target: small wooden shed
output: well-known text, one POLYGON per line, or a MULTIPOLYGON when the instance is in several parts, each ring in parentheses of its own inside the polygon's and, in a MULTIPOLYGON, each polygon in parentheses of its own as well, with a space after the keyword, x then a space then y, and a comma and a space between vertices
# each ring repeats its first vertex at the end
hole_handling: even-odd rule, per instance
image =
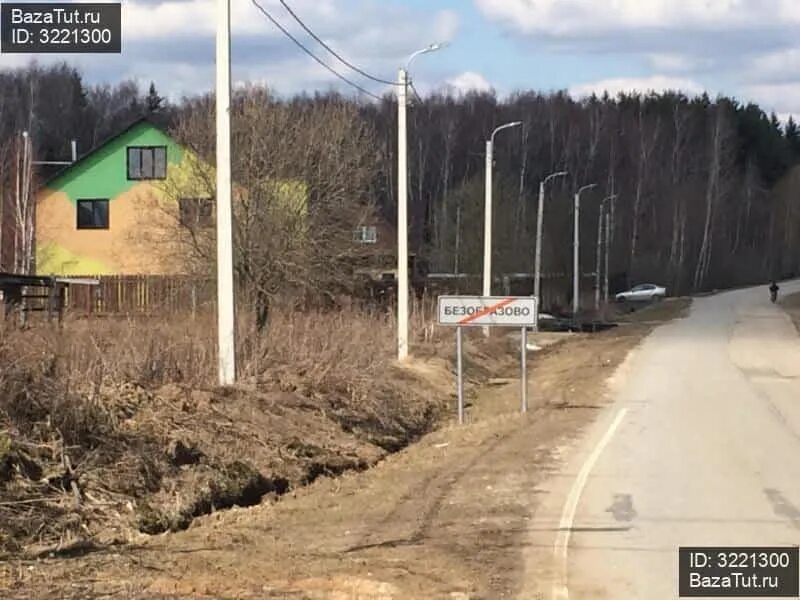
POLYGON ((64 310, 66 289, 70 286, 99 286, 99 280, 88 278, 78 278, 32 275, 25 275, 0 272, 0 299, 3 319, 7 321, 14 315, 18 315, 20 324, 25 324, 30 313, 35 312, 46 313, 49 321, 57 317, 59 323, 62 319, 64 310))

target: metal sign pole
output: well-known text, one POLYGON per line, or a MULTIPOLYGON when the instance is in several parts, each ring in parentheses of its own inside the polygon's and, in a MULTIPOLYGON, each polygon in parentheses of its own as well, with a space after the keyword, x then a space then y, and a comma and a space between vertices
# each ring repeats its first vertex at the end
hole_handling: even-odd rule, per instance
POLYGON ((462 327, 456 327, 457 332, 456 336, 457 354, 457 385, 458 407, 458 414, 459 424, 464 425, 464 405, 463 382, 463 363, 462 352, 463 348, 462 337, 462 327))
POLYGON ((528 328, 535 328, 537 323, 538 309, 538 299, 528 296, 522 297, 502 296, 498 297, 484 296, 439 296, 437 309, 439 325, 456 327, 456 345, 458 416, 459 424, 464 424, 465 420, 463 366, 463 327, 506 327, 521 328, 521 409, 524 414, 528 411, 527 386, 527 336, 528 328))
POLYGON ((523 414, 528 412, 527 390, 527 328, 523 326, 521 333, 521 386, 522 412, 523 414))

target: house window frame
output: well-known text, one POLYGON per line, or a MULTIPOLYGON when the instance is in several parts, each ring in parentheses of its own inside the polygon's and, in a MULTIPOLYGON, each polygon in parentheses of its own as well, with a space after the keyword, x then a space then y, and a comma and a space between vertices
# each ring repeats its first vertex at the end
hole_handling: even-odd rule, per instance
POLYGON ((353 232, 353 238, 356 243, 363 244, 376 244, 378 236, 377 226, 371 225, 363 225, 356 228, 353 232))
MULTIPOLYGON (((81 198, 76 201, 76 230, 106 230, 110 229, 110 198, 81 198), (93 203, 104 202, 106 207, 105 216, 105 225, 96 226, 92 225, 91 226, 81 225, 80 217, 81 213, 81 204, 90 203, 95 204, 93 203)), ((93 208, 93 216, 95 214, 93 208)))
POLYGON ((183 197, 178 199, 179 224, 183 227, 191 229, 209 229, 213 228, 215 223, 214 214, 215 201, 213 197, 183 197), (193 202, 197 208, 193 210, 193 214, 189 215, 188 212, 184 212, 184 203, 193 202), (208 215, 202 215, 199 207, 209 206, 208 215), (193 216, 190 223, 184 219, 184 216, 193 216))
MULTIPOLYGON (((168 164, 168 145, 132 145, 126 147, 126 177, 128 181, 143 181, 164 180, 167 178, 168 164), (149 150, 153 152, 153 176, 132 177, 131 174, 130 164, 131 150, 149 150), (155 151, 159 149, 164 149, 164 177, 156 176, 156 160, 155 151)), ((140 172, 141 170, 141 162, 140 164, 140 172)))

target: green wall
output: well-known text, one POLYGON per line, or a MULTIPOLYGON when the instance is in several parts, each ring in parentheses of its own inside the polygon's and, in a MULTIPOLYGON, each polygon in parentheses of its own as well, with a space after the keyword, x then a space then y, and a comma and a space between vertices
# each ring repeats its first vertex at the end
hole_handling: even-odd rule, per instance
POLYGON ((179 165, 183 157, 183 150, 168 136, 150 123, 142 122, 100 148, 48 183, 47 189, 64 192, 73 204, 79 199, 102 198, 114 199, 118 195, 127 191, 140 182, 127 180, 127 156, 126 147, 131 146, 167 146, 167 161, 169 165, 179 165))

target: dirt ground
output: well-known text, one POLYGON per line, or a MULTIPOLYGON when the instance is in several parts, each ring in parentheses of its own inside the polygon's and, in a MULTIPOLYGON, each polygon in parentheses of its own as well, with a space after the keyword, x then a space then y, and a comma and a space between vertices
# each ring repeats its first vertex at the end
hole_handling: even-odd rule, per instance
MULTIPOLYGON (((129 544, 79 557, 0 562, 0 594, 6 598, 143 598, 268 598, 345 600, 358 599, 490 599, 514 597, 522 572, 527 523, 537 505, 537 487, 554 464, 549 450, 590 422, 602 403, 605 382, 627 355, 657 323, 681 316, 689 302, 675 299, 638 313, 621 327, 593 335, 531 336, 530 342, 546 347, 529 358, 531 412, 519 416, 519 383, 506 367, 489 386, 474 379, 468 389, 468 425, 449 424, 400 452, 391 454, 369 470, 316 479, 312 484, 251 508, 236 508, 197 518, 186 531, 141 537, 129 544)), ((424 359, 406 366, 418 376, 430 370, 440 373, 441 360, 424 359)), ((454 382, 439 381, 442 394, 454 395, 445 389, 454 382)))

